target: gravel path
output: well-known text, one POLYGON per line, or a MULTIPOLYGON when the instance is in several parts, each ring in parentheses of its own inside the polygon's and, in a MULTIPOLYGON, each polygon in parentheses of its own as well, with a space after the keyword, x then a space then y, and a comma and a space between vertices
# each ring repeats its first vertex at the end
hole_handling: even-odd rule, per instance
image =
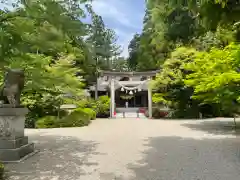
POLYGON ((29 130, 26 132, 30 139, 36 143, 36 148, 40 150, 39 153, 21 163, 9 165, 7 167, 12 175, 10 179, 29 180, 240 180, 240 141, 236 132, 232 131, 232 128, 223 126, 225 122, 219 120, 197 121, 176 121, 123 119, 107 120, 95 120, 89 127, 79 128, 55 129, 29 130))

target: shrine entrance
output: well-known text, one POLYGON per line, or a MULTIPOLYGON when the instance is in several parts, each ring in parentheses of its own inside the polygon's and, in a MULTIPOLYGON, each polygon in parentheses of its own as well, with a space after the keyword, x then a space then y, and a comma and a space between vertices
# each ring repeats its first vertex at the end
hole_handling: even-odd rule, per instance
POLYGON ((115 101, 116 107, 120 108, 124 108, 126 107, 126 103, 129 108, 133 108, 148 107, 148 92, 144 90, 140 89, 135 91, 131 94, 130 94, 131 92, 130 91, 123 88, 119 88, 115 90, 115 101))
POLYGON ((119 72, 103 71, 101 75, 103 77, 105 77, 105 81, 101 82, 101 86, 107 86, 110 90, 110 117, 115 119, 116 113, 123 113, 124 118, 124 113, 128 113, 133 112, 139 113, 142 108, 148 111, 148 117, 152 119, 152 92, 150 82, 156 75, 160 71, 140 72, 119 72))

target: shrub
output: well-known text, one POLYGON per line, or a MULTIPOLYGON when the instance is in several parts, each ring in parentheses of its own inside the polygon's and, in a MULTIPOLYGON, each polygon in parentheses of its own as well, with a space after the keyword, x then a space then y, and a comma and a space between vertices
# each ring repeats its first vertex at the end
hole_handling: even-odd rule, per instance
MULTIPOLYGON (((169 114, 167 110, 162 110, 159 108, 153 108, 152 111, 152 117, 156 119, 161 118, 167 117, 168 113, 169 114)), ((147 109, 144 114, 145 114, 146 117, 149 117, 149 112, 147 109)))
POLYGON ((155 118, 163 118, 167 116, 168 114, 169 113, 165 110, 161 110, 161 108, 153 108, 153 113, 152 111, 153 115, 152 113, 154 119, 155 118))
POLYGON ((78 107, 83 108, 96 108, 96 101, 92 99, 87 99, 89 100, 85 99, 83 100, 82 100, 77 103, 78 107))
POLYGON ((59 107, 62 101, 63 100, 59 98, 59 96, 42 93, 37 92, 33 92, 29 93, 23 92, 22 102, 24 106, 26 106, 29 110, 29 111, 26 117, 25 126, 27 128, 35 128, 36 121, 43 117, 48 116, 58 116, 58 113, 59 107))
MULTIPOLYGON (((78 127, 85 126, 89 124, 91 119, 91 115, 89 109, 87 113, 84 109, 79 108, 77 109, 76 109, 71 113, 67 116, 63 117, 64 118, 59 119, 55 116, 46 116, 40 119, 36 122, 36 127, 39 128, 51 128, 70 127, 78 127)), ((92 115, 93 117, 93 114, 92 115)))
POLYGON ((83 111, 90 115, 90 119, 93 120, 97 119, 96 118, 96 112, 92 109, 88 108, 84 108, 83 111))
POLYGON ((37 114, 32 113, 28 113, 26 116, 25 124, 25 128, 35 128, 36 121, 40 118, 37 116, 37 114))
POLYGON ((55 116, 46 116, 44 117, 39 119, 36 123, 36 128, 55 128, 56 126, 57 117, 55 116))
POLYGON ((6 177, 4 172, 5 172, 4 166, 0 161, 0 180, 6 180, 6 177))
POLYGON ((90 114, 86 113, 83 109, 77 108, 79 109, 74 110, 72 113, 65 117, 57 121, 56 122, 56 126, 59 127, 80 127, 89 125, 91 117, 90 114))
POLYGON ((97 115, 97 117, 102 118, 104 118, 109 117, 110 113, 110 98, 107 96, 100 96, 98 100, 96 102, 96 110, 95 108, 97 115))
POLYGON ((77 103, 78 107, 82 109, 91 109, 89 110, 85 110, 89 113, 94 115, 93 116, 91 119, 95 119, 95 115, 96 113, 96 117, 105 118, 109 117, 110 111, 110 98, 107 96, 98 96, 100 97, 96 100, 91 99, 85 100, 87 99, 82 100, 77 103), (92 110, 96 112, 93 114, 92 110))

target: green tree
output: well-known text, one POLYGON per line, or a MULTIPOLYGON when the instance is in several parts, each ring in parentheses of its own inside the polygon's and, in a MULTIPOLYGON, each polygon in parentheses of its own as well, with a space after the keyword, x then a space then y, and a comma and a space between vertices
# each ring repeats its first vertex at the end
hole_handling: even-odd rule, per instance
POLYGON ((129 55, 128 59, 128 63, 129 67, 133 70, 136 70, 138 62, 138 60, 140 57, 139 58, 140 54, 139 52, 140 44, 140 36, 139 34, 135 34, 133 38, 130 42, 128 48, 129 55))
POLYGON ((119 72, 126 72, 131 70, 129 66, 128 61, 126 58, 122 57, 117 57, 119 58, 115 58, 112 63, 112 69, 119 72))
POLYGON ((192 87, 188 87, 184 84, 185 76, 192 72, 184 69, 184 65, 192 61, 197 52, 197 51, 191 48, 179 47, 176 51, 172 52, 170 58, 166 60, 162 66, 161 72, 157 76, 153 83, 153 87, 155 92, 153 97, 153 101, 157 104, 162 105, 166 105, 173 110, 174 114, 172 115, 175 117, 181 118, 194 117, 198 117, 199 113, 198 102, 191 98, 193 91, 192 87))
MULTIPOLYGON (((63 94, 70 93, 72 97, 71 99, 74 100, 83 96, 83 78, 76 76, 81 69, 74 68, 77 61, 85 61, 83 41, 85 25, 81 21, 77 20, 77 9, 75 13, 73 6, 67 6, 70 1, 63 1, 59 2, 52 0, 43 0, 39 1, 32 1, 18 2, 16 8, 10 11, 6 10, 1 11, 0 45, 1 69, 1 75, 5 68, 24 68, 26 76, 26 86, 23 92, 22 102, 30 109, 29 117, 37 118, 46 115, 56 115, 57 109, 60 103, 70 98, 62 96, 63 94), (69 13, 70 8, 73 8, 71 13, 69 13)), ((35 122, 32 122, 32 127, 35 122)))
POLYGON ((87 39, 87 43, 88 43, 91 54, 92 63, 90 67, 88 67, 88 70, 92 73, 89 79, 90 84, 95 84, 95 99, 99 98, 98 97, 97 84, 97 79, 99 76, 100 71, 104 70, 108 70, 112 69, 112 59, 117 57, 120 53, 120 48, 121 47, 116 44, 117 40, 116 34, 113 30, 106 28, 106 27, 103 20, 101 16, 97 15, 92 9, 90 5, 87 7, 92 19, 92 23, 90 26, 90 33, 88 38, 87 39))
POLYGON ((193 87, 194 91, 192 98, 200 100, 203 104, 212 103, 218 104, 223 115, 228 115, 234 112, 239 105, 240 95, 239 87, 240 81, 239 67, 240 63, 239 55, 240 53, 240 45, 231 44, 223 49, 224 50, 214 48, 209 52, 202 52, 197 54, 199 55, 195 57, 193 62, 186 65, 185 69, 190 70, 193 72, 186 77, 185 84, 188 86, 193 87))
POLYGON ((129 51, 130 57, 128 62, 133 62, 134 69, 143 70, 153 70, 158 69, 161 65, 169 56, 172 51, 179 45, 187 45, 191 43, 192 38, 199 34, 201 29, 197 22, 195 15, 187 5, 181 6, 179 5, 177 6, 167 0, 159 1, 154 0, 150 0, 146 2, 147 9, 144 20, 144 26, 142 34, 134 37, 130 44, 129 51))

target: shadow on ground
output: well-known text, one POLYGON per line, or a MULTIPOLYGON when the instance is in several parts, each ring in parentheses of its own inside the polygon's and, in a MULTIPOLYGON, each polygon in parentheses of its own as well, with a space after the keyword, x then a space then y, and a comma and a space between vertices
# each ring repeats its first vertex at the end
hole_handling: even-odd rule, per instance
POLYGON ((129 168, 135 176, 124 179, 119 178, 118 180, 239 180, 240 174, 240 143, 239 139, 221 139, 223 140, 215 139, 216 140, 205 139, 201 140, 197 139, 174 137, 154 137, 146 140, 146 147, 150 149, 143 152, 143 159, 135 164, 129 165, 129 168))
POLYGON ((98 164, 97 162, 89 162, 88 159, 90 155, 99 154, 95 152, 97 143, 90 141, 82 141, 76 138, 72 137, 62 137, 50 135, 44 135, 42 132, 41 135, 31 135, 31 139, 35 142, 36 147, 40 152, 26 160, 20 163, 16 164, 11 164, 7 165, 7 169, 11 178, 9 179, 20 180, 74 180, 81 179, 80 177, 87 174, 89 172, 84 171, 84 167, 92 167, 93 170, 98 164))
POLYGON ((240 135, 240 124, 238 121, 238 126, 236 127, 235 128, 234 121, 230 119, 225 120, 223 119, 220 120, 216 118, 217 119, 204 120, 206 121, 198 122, 192 122, 194 123, 189 122, 184 124, 182 124, 182 126, 195 130, 200 131, 204 131, 211 134, 222 135, 240 135))
MULTIPOLYGON (((92 155, 107 155, 97 152, 98 143, 92 141, 85 141, 72 137, 60 137, 41 133, 41 136, 37 135, 30 135, 36 144, 38 149, 40 149, 40 153, 19 164, 7 166, 11 169, 12 179, 19 180, 84 180, 88 178, 87 180, 239 180, 240 174, 240 141, 239 137, 234 138, 231 136, 216 136, 216 138, 211 136, 202 137, 197 134, 196 138, 191 138, 191 132, 188 138, 184 138, 177 136, 163 136, 153 137, 149 133, 144 141, 144 148, 139 148, 139 159, 134 159, 128 160, 135 163, 126 165, 128 170, 124 175, 120 169, 116 172, 106 173, 97 168, 107 164, 108 157, 101 162, 88 161, 92 155), (95 178, 98 174, 100 179, 95 178)), ((204 131, 213 134, 221 134, 225 135, 234 133, 232 127, 229 130, 228 122, 220 122, 216 123, 216 120, 209 120, 205 122, 189 122, 181 125, 195 130, 204 131)), ((130 149, 136 147, 129 147, 130 149)))

